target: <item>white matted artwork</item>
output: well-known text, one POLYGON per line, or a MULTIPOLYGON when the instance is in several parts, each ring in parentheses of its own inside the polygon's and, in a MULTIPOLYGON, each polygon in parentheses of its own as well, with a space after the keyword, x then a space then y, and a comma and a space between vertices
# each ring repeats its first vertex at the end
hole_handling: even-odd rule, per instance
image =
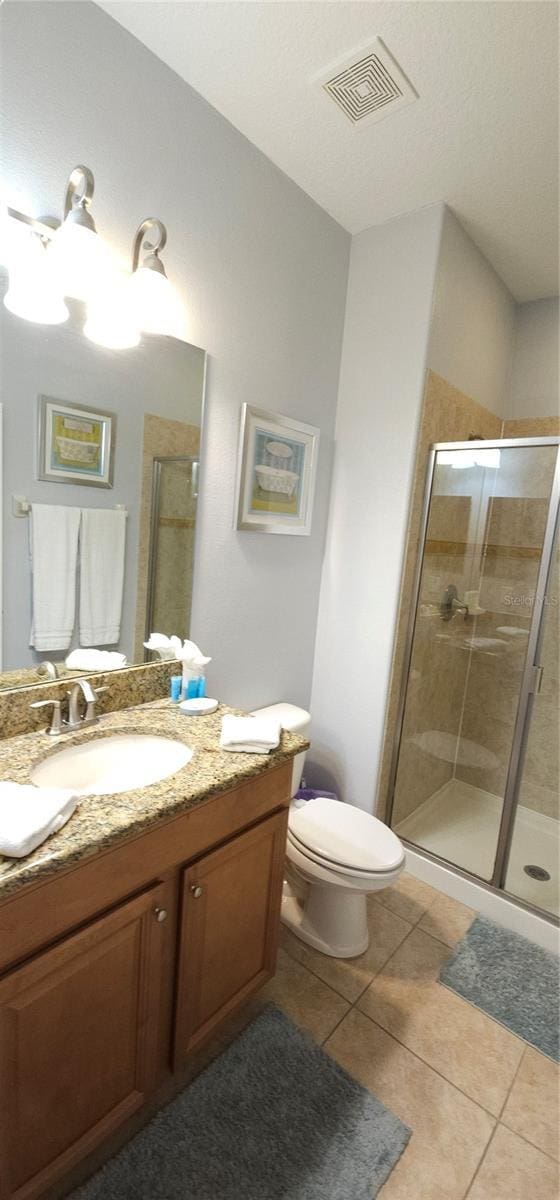
POLYGON ((106 488, 113 488, 113 478, 116 420, 116 413, 59 400, 48 396, 40 396, 38 400, 38 478, 45 481, 78 484, 106 488))
POLYGON ((238 530, 284 534, 309 535, 311 526, 320 431, 316 427, 244 404, 242 408, 238 466, 235 526, 238 530))

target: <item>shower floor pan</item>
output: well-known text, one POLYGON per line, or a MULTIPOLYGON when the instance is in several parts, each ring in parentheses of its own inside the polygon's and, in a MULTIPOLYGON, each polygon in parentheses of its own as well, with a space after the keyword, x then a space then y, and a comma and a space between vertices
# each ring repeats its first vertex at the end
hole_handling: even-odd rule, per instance
MULTIPOLYGON (((395 832, 408 841, 487 881, 491 879, 502 807, 501 798, 455 778, 425 801, 409 816, 395 827, 395 832)), ((559 822, 553 818, 519 805, 517 812, 506 884, 507 893, 556 916, 560 915, 559 896, 559 822), (537 868, 549 875, 550 879, 537 879, 525 871, 526 866, 537 868)))

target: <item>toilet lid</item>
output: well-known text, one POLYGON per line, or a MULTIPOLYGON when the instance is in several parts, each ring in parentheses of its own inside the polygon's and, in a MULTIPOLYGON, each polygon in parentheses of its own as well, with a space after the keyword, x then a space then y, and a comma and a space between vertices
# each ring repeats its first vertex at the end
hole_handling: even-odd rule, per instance
POLYGON ((404 863, 404 850, 401 861, 396 869, 380 870, 364 870, 354 867, 347 867, 321 856, 303 845, 288 830, 287 845, 290 846, 309 862, 314 863, 333 874, 340 876, 350 876, 354 879, 358 878, 372 881, 372 879, 393 881, 395 874, 404 863))
POLYGON ((378 819, 354 806, 325 797, 317 797, 300 806, 291 805, 289 817, 289 829, 294 838, 317 857, 333 864, 368 872, 387 872, 398 866, 403 860, 403 847, 397 836, 378 819))

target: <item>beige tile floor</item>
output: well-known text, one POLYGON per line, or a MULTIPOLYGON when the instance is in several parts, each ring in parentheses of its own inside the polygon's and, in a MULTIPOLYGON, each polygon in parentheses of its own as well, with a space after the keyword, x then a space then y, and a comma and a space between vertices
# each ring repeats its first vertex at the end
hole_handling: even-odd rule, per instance
POLYGON ((380 1194, 381 1200, 530 1200, 558 1200, 558 1105, 559 1073, 556 1065, 438 982, 439 969, 470 924, 474 912, 406 874, 393 887, 368 899, 371 941, 368 951, 357 959, 344 961, 326 958, 283 931, 277 976, 261 993, 261 1000, 275 1000, 297 1024, 308 1030, 345 1069, 371 1091, 412 1129, 412 1138, 380 1194))

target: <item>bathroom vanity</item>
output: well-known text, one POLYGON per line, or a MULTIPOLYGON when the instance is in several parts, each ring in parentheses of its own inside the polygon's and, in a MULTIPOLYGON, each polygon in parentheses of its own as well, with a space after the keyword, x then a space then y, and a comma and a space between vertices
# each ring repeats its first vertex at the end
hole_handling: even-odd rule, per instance
POLYGON ((177 714, 165 700, 105 716, 97 727, 75 738, 49 739, 42 733, 29 733, 1 743, 0 776, 24 782, 36 762, 66 745, 121 732, 148 732, 183 740, 194 752, 190 763, 169 778, 133 792, 85 797, 68 824, 25 860, 3 860, 0 869, 0 1197, 5 1200, 30 1200, 42 1196, 135 1114, 170 1097, 191 1054, 221 1023, 275 972, 292 759, 307 743, 284 732, 280 748, 269 756, 226 753, 218 748, 222 709, 210 717, 189 719, 177 714))

